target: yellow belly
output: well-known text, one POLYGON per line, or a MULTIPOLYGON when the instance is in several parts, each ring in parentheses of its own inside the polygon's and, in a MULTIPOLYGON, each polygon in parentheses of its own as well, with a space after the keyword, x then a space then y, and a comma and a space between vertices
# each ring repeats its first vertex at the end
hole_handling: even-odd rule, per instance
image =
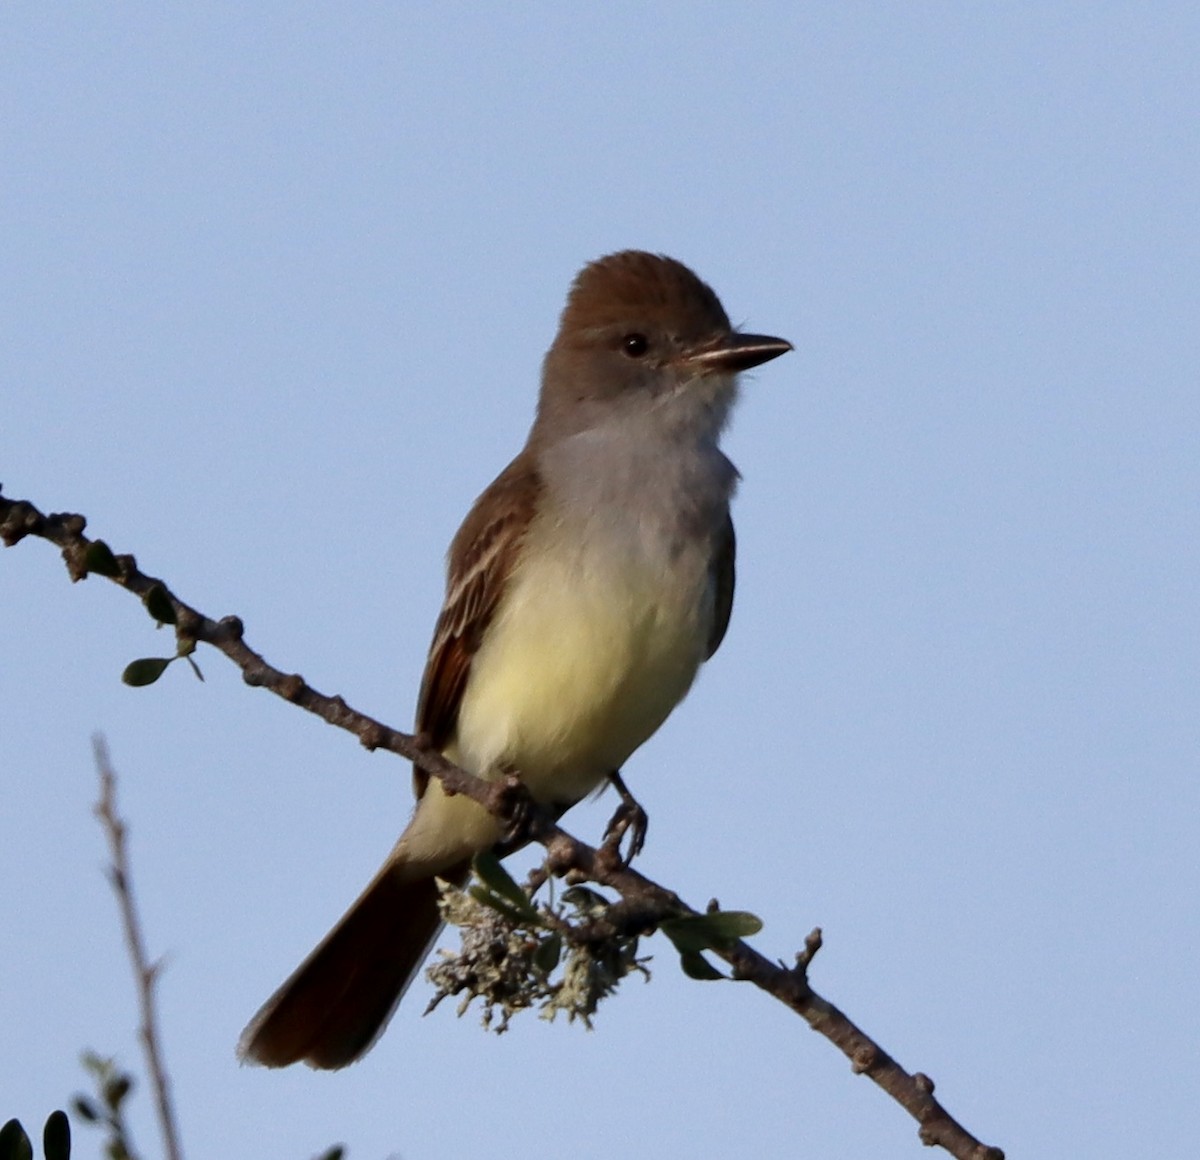
POLYGON ((520 567, 474 661, 461 706, 454 747, 465 766, 487 776, 505 768, 517 769, 537 799, 567 803, 579 800, 622 764, 661 724, 690 687, 702 658, 713 606, 706 571, 670 568, 631 554, 609 559, 594 552, 586 562, 563 552, 530 553, 520 567))

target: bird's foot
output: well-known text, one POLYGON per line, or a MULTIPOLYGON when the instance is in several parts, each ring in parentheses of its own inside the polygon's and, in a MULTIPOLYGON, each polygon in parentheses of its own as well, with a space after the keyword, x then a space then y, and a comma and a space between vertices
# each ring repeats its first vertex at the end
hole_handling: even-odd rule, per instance
POLYGON ((648 814, 633 796, 616 770, 609 774, 609 780, 621 798, 621 802, 608 825, 601 850, 617 859, 628 866, 644 847, 648 824, 648 814), (627 833, 629 835, 628 854, 622 858, 620 850, 621 844, 627 833))
POLYGON ((498 856, 503 857, 525 846, 531 839, 532 831, 540 817, 541 809, 519 777, 513 772, 506 772, 502 779, 493 786, 494 799, 503 816, 503 829, 496 849, 498 856))

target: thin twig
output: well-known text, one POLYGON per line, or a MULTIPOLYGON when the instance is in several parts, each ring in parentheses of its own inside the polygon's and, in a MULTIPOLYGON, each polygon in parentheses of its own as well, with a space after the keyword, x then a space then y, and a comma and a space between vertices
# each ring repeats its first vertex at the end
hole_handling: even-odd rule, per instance
MULTIPOLYGON (((701 913, 686 905, 675 893, 648 879, 624 863, 615 849, 590 847, 560 828, 549 812, 534 804, 516 779, 489 783, 457 767, 418 738, 394 729, 348 706, 340 696, 329 697, 316 691, 298 675, 282 673, 244 643, 241 619, 230 616, 216 622, 177 598, 162 581, 141 572, 131 554, 110 558, 116 570, 108 578, 144 599, 157 588, 173 610, 179 651, 184 654, 199 640, 216 647, 239 667, 247 684, 264 687, 358 737, 365 748, 390 750, 440 779, 448 793, 462 793, 483 805, 509 828, 508 848, 532 840, 548 849, 548 864, 554 873, 575 872, 620 894, 623 901, 612 908, 627 932, 650 931, 666 918, 701 913)), ((868 1076, 918 1120, 921 1142, 942 1147, 958 1160, 1004 1160, 1003 1151, 982 1143, 953 1118, 933 1095, 934 1083, 922 1073, 909 1073, 837 1008, 811 989, 806 971, 820 944, 819 933, 813 932, 792 968, 772 962, 741 940, 715 952, 733 968, 733 978, 750 981, 797 1013, 848 1057, 855 1073, 868 1076)), ((89 573, 89 551, 96 542, 84 536, 85 517, 65 513, 45 515, 27 501, 11 501, 0 494, 0 540, 10 546, 31 534, 59 545, 72 580, 84 579, 89 573)))
POLYGON ((116 810, 116 775, 112 768, 104 738, 98 735, 93 740, 94 756, 100 780, 100 797, 94 811, 108 837, 111 859, 109 878, 118 900, 128 949, 135 976, 141 1019, 139 1032, 153 1089, 165 1154, 168 1160, 182 1160, 168 1077, 160 1048, 160 1036, 154 990, 162 963, 151 963, 148 957, 135 904, 126 848, 126 826, 116 810))

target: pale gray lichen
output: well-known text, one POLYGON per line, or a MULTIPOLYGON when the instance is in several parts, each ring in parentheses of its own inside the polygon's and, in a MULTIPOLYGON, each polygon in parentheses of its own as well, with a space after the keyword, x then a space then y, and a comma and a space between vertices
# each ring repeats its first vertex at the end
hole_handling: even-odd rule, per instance
POLYGON ((579 1018, 589 1030, 599 1002, 613 992, 625 976, 636 971, 648 979, 647 960, 637 958, 638 937, 619 935, 601 939, 583 932, 606 919, 610 901, 598 892, 581 887, 569 888, 556 905, 520 906, 484 886, 474 885, 465 890, 441 881, 439 906, 446 922, 462 930, 462 946, 457 953, 439 949, 438 959, 425 973, 437 989, 427 1011, 452 994, 461 996, 457 1013, 462 1016, 475 998, 481 1000, 483 1026, 503 1033, 514 1013, 531 1008, 539 1009, 541 1017, 552 1020, 561 1012, 571 1021, 579 1018))

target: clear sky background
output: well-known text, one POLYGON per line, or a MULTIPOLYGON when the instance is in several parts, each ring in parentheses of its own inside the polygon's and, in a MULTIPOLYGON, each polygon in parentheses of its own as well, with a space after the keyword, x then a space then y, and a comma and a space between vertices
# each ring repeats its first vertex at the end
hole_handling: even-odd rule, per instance
MULTIPOLYGON (((607 4, 588 15, 569 5, 9 5, 0 10, 0 473, 7 494, 88 515, 90 528, 211 615, 241 614, 252 646, 362 709, 406 729, 442 587, 442 553, 471 500, 521 444, 566 286, 584 261, 621 247, 662 250, 695 267, 742 325, 792 339, 796 352, 749 375, 727 448, 740 467, 738 596, 729 638, 685 704, 625 770, 653 820, 642 868, 685 895, 759 913, 763 952, 789 959, 816 924, 827 937, 811 978, 909 1068, 927 1071, 962 1122, 1016 1158, 1191 1156, 1200 1126, 1200 825, 1197 556, 1200 315, 1200 12, 1194 4, 607 4)), ((446 1008, 423 1020, 424 983, 365 1062, 337 1075, 239 1068, 233 1047, 245 1021, 374 872, 410 810, 408 768, 242 682, 222 657, 202 650, 203 685, 179 667, 147 691, 119 684, 127 660, 169 648, 134 599, 98 578, 72 588, 53 549, 33 540, 0 555, 0 1113, 36 1125, 85 1083, 77 1055, 91 1046, 140 1071, 134 997, 95 822, 91 732, 109 735, 150 945, 170 959, 159 997, 188 1156, 300 1160, 343 1140, 351 1160, 534 1156, 923 1157, 913 1122, 795 1017, 748 986, 688 982, 658 939, 652 984, 629 983, 590 1032, 525 1016, 500 1038, 446 1008)), ((595 839, 612 805, 608 799, 570 814, 570 827, 595 839)), ((138 1143, 157 1155, 145 1089, 133 1101, 138 1143)), ((77 1127, 77 1156, 99 1155, 99 1134, 77 1127)))

